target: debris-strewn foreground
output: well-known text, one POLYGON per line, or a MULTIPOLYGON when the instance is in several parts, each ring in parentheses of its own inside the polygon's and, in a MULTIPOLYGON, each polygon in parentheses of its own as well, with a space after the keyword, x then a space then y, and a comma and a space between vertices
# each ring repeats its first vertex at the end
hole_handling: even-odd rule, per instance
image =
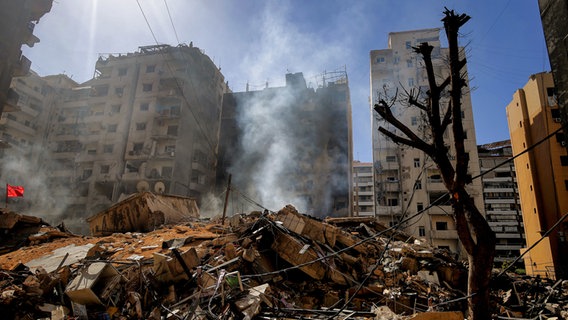
MULTIPOLYGON (((431 247, 419 240, 385 227, 372 218, 335 218, 322 221, 300 214, 290 205, 275 213, 259 212, 231 217, 224 225, 199 220, 162 228, 148 233, 117 233, 104 237, 60 237, 38 245, 37 234, 32 235, 35 242, 0 256, 0 306, 3 319, 332 319, 463 319, 465 288, 467 269, 445 251, 431 247)), ((489 306, 498 319, 538 318, 545 319, 568 319, 568 281, 514 277, 510 276, 495 278, 493 305, 489 306)))

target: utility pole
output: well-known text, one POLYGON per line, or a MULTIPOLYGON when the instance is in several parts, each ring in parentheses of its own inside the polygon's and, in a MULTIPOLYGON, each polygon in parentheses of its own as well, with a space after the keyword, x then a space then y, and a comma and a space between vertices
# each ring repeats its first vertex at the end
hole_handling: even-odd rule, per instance
POLYGON ((228 203, 229 195, 230 191, 231 181, 232 176, 233 175, 229 174, 227 186, 225 197, 224 207, 223 211, 221 224, 224 225, 226 215, 226 211, 228 203))

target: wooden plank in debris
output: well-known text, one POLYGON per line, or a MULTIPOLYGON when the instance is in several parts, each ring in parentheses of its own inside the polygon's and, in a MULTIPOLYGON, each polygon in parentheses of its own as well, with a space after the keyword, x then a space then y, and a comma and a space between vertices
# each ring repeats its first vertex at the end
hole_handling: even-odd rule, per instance
MULTIPOLYGON (((278 232, 276 236, 271 248, 282 258, 293 265, 297 266, 318 259, 318 256, 312 247, 306 250, 304 254, 298 254, 304 246, 304 243, 289 235, 281 232, 278 232)), ((317 280, 322 280, 326 273, 326 266, 320 261, 318 261, 313 263, 300 267, 302 271, 311 277, 317 280)))

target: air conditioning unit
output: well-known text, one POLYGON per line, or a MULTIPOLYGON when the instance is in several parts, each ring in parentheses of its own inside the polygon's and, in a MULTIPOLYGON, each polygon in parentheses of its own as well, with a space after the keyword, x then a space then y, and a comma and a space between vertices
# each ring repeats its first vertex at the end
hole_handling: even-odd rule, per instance
POLYGON ((553 118, 553 121, 557 123, 560 123, 561 122, 561 118, 560 118, 556 117, 558 118, 553 118))

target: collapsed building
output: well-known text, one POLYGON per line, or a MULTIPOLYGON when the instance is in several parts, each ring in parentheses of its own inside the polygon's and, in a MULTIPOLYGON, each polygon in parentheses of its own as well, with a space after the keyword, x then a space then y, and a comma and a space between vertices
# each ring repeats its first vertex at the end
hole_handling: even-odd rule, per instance
POLYGON ((308 87, 302 73, 286 73, 286 85, 282 87, 268 87, 262 90, 230 93, 224 95, 217 175, 218 186, 224 187, 230 174, 235 188, 270 208, 277 208, 287 203, 292 203, 303 211, 316 216, 346 216, 351 214, 352 206, 351 168, 352 156, 351 106, 347 75, 344 71, 323 74, 323 84, 316 89, 308 87))
MULTIPOLYGON (((300 213, 290 204, 276 212, 254 212, 233 216, 225 222, 198 220, 163 226, 147 233, 132 232, 118 233, 103 237, 71 237, 35 245, 31 244, 0 256, 0 310, 5 318, 90 319, 330 319, 337 318, 362 319, 464 320, 467 266, 457 262, 447 250, 435 248, 423 241, 379 223, 375 217, 358 217, 317 219, 300 213)), ((497 319, 514 319, 568 317, 568 281, 539 278, 522 278, 512 274, 495 274, 491 283, 492 293, 491 305, 487 306, 497 319)))

